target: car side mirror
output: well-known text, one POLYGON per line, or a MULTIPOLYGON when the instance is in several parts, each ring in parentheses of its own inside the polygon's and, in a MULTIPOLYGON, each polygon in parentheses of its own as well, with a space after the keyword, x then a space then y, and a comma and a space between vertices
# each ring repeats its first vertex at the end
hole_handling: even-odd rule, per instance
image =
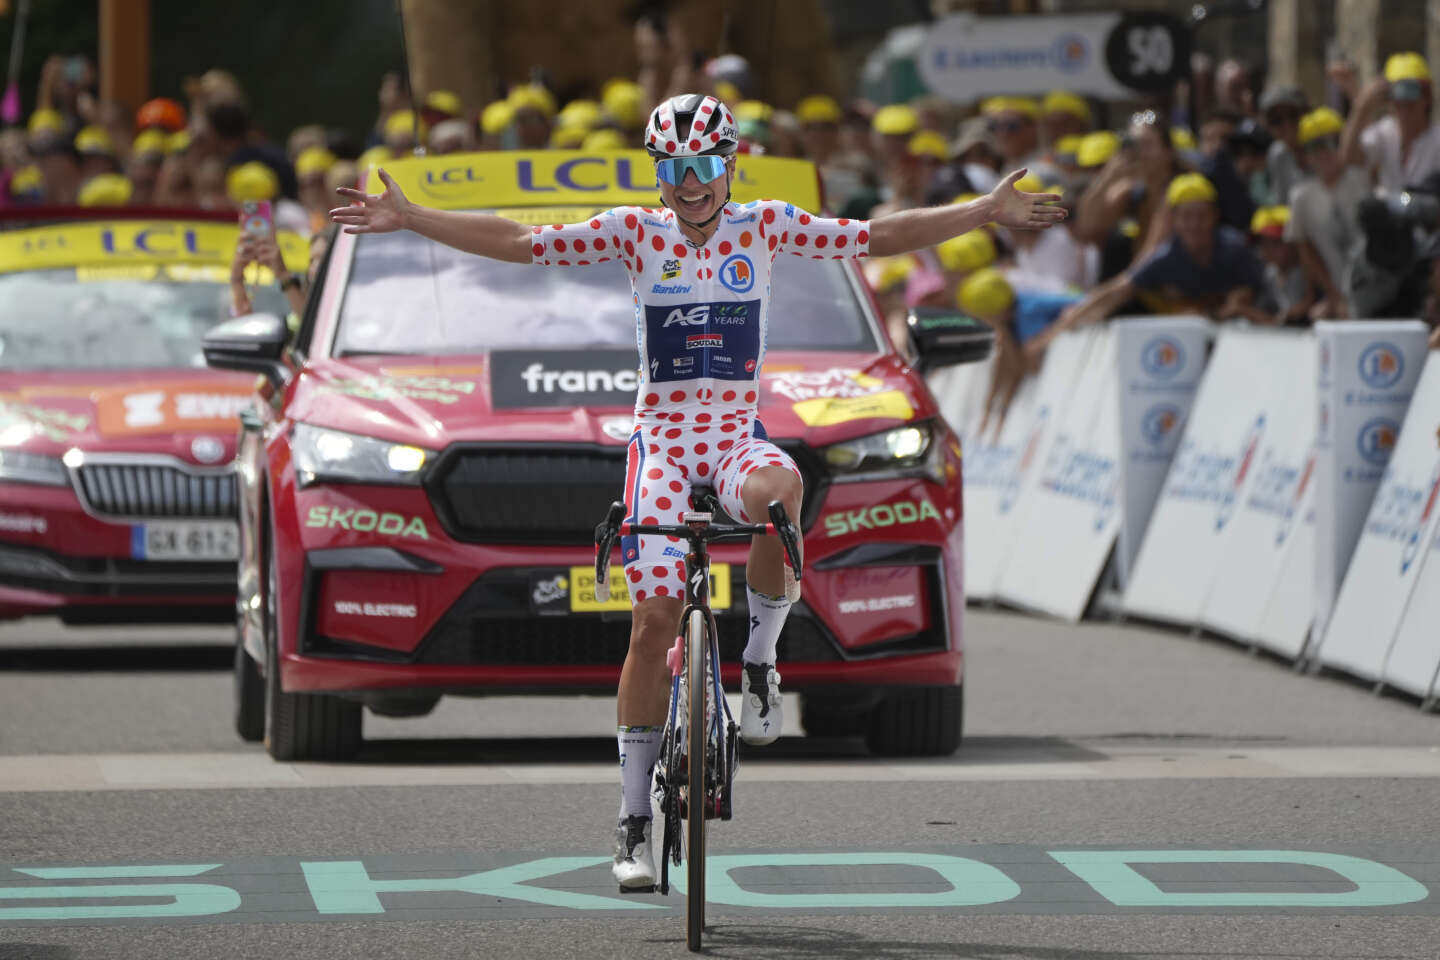
POLYGON ((202 350, 207 365, 215 368, 262 373, 278 388, 290 379, 291 369, 282 358, 290 336, 284 319, 272 314, 250 314, 231 319, 218 325, 207 332, 203 339, 202 350))
POLYGON ((995 333, 988 325, 976 319, 943 307, 915 307, 907 314, 907 328, 917 358, 916 369, 923 373, 939 367, 981 361, 990 355, 995 333))

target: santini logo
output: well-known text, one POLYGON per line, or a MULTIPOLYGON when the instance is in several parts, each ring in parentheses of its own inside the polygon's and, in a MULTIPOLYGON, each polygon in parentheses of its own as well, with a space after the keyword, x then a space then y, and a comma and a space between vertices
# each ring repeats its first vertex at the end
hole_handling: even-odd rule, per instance
POLYGON ((602 370, 546 370, 540 361, 529 364, 520 374, 529 393, 582 393, 630 391, 637 390, 637 372, 633 370, 606 371, 602 370))

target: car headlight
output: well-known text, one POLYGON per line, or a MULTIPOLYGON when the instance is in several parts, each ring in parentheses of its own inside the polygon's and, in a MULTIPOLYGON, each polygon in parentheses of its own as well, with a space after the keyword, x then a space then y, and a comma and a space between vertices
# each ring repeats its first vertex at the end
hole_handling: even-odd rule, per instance
POLYGON ((938 483, 944 483, 944 467, 941 445, 934 442, 932 427, 926 423, 908 425, 824 447, 823 454, 826 463, 834 473, 833 482, 847 482, 895 477, 928 477, 938 483))
POLYGON ((435 456, 434 452, 410 445, 398 444, 370 437, 321 428, 302 423, 295 426, 292 439, 292 449, 298 484, 302 487, 321 482, 332 481, 409 485, 418 484, 423 468, 435 456))
POLYGON ((60 486, 70 486, 69 476, 64 464, 60 458, 44 455, 13 450, 0 450, 0 481, 5 481, 60 486))

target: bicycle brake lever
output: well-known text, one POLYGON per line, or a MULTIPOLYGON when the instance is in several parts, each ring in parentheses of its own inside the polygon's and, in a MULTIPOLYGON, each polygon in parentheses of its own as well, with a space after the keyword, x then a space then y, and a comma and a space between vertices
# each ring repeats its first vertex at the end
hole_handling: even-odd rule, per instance
POLYGON ((613 501, 604 522, 597 526, 595 533, 597 552, 595 562, 595 596, 598 602, 606 602, 609 598, 609 578, 608 573, 610 552, 613 547, 619 527, 625 517, 625 504, 620 501, 613 501))
POLYGON ((769 516, 777 531, 796 582, 800 582, 802 574, 797 534, 797 529, 788 517, 783 502, 776 500, 770 502, 768 506, 769 516))

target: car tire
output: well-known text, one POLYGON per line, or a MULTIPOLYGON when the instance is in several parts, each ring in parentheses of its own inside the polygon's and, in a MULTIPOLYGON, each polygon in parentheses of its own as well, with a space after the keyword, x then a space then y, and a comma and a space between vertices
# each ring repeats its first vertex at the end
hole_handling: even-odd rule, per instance
POLYGON ((963 723, 963 686, 947 686, 905 690, 890 694, 874 708, 866 722, 865 740, 872 753, 885 756, 911 755, 942 756, 954 753, 960 745, 963 723))
POLYGON ((278 582, 275 560, 267 548, 266 555, 265 625, 267 661, 264 682, 264 694, 266 729, 265 742, 268 753, 278 761, 344 761, 352 759, 358 753, 362 739, 362 710, 361 703, 323 694, 286 693, 281 687, 278 663, 278 631, 274 597, 278 582))
POLYGON ((242 740, 248 742, 260 742, 264 740, 266 718, 264 680, 255 661, 245 649, 237 631, 234 661, 234 711, 235 729, 242 740))

